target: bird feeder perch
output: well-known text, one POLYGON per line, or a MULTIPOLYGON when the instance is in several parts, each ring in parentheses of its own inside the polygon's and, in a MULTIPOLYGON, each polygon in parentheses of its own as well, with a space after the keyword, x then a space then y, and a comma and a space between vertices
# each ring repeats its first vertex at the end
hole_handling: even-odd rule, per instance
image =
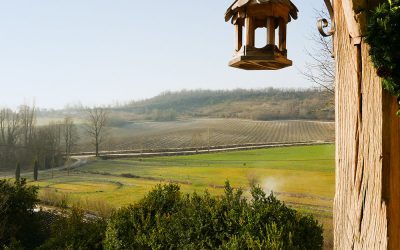
POLYGON ((289 0, 236 0, 228 9, 225 15, 225 21, 230 21, 235 26, 236 34, 236 44, 234 58, 229 62, 229 66, 249 70, 275 70, 290 66, 292 65, 292 61, 287 58, 286 39, 287 24, 293 19, 297 19, 298 10, 294 4, 289 0), (266 28, 267 32, 266 46, 262 48, 255 48, 255 30, 258 28, 266 28), (276 29, 279 29, 279 38, 278 43, 276 46, 276 29), (245 42, 243 45, 243 28, 245 28, 245 42))

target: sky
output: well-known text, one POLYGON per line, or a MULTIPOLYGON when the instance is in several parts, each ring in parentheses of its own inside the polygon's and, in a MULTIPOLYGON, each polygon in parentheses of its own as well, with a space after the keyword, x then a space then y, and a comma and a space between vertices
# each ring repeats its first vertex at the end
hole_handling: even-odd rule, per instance
MULTIPOLYGON (((0 0, 0 106, 15 107, 21 104, 35 102, 39 108, 63 108, 66 104, 102 105, 149 98, 165 91, 176 91, 184 89, 222 89, 275 87, 280 88, 304 88, 314 86, 299 73, 308 59, 304 50, 311 46, 310 35, 317 31, 315 9, 323 9, 323 0, 292 0, 299 10, 299 19, 291 22, 288 26, 288 58, 293 61, 293 66, 279 71, 245 71, 228 67, 228 61, 232 58, 234 46, 234 27, 229 23, 224 23, 224 13, 233 0, 207 0, 195 1, 171 0, 167 1, 159 0, 148 1, 130 0, 0 0)), ((257 30, 256 36, 265 39, 265 34, 257 30)), ((262 39, 258 39, 256 45, 263 43, 262 39)))

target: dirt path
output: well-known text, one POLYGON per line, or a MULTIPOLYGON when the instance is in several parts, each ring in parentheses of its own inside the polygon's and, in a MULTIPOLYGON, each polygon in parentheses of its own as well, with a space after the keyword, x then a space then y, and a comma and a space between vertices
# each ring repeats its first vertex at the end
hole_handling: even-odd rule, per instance
MULTIPOLYGON (((167 156, 189 155, 202 154, 223 152, 234 151, 249 150, 271 148, 282 147, 303 146, 322 145, 333 144, 333 142, 299 142, 295 143, 282 143, 256 144, 234 145, 228 145, 215 147, 195 149, 168 149, 156 151, 147 151, 143 152, 135 151, 124 150, 118 151, 104 151, 100 152, 101 156, 100 157, 104 159, 125 158, 142 158, 146 157, 167 156)), ((95 157, 94 152, 84 152, 75 154, 72 157, 76 159, 82 159, 86 158, 95 157)))

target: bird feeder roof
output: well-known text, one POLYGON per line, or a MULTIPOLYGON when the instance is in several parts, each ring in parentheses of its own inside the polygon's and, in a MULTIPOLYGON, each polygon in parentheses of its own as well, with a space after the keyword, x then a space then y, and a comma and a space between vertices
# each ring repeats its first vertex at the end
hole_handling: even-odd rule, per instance
MULTIPOLYGON (((228 21, 233 17, 240 11, 249 6, 257 5, 272 4, 284 5, 288 7, 289 11, 289 15, 288 19, 290 22, 290 18, 297 19, 298 15, 298 10, 296 6, 289 0, 235 0, 233 4, 230 6, 226 12, 225 17, 225 21, 228 21)), ((234 21, 233 18, 232 21, 234 21)))

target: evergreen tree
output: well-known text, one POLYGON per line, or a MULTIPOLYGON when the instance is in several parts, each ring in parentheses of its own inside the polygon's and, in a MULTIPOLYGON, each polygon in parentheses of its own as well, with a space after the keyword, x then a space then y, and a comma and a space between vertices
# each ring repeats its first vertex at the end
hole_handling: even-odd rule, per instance
POLYGON ((34 165, 34 181, 37 181, 38 179, 38 173, 39 165, 38 160, 35 160, 34 165))
POLYGON ((20 170, 21 172, 20 168, 20 164, 21 163, 17 162, 15 174, 15 178, 16 182, 19 182, 20 180, 20 170))

